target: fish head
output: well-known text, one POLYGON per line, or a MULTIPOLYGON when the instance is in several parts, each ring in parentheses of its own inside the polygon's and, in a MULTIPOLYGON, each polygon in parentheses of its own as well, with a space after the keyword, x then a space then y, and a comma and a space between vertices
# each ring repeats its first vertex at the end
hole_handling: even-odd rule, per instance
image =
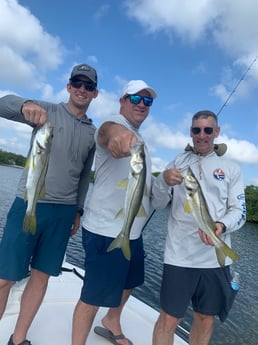
POLYGON ((187 171, 184 176, 184 183, 186 190, 187 194, 191 196, 197 192, 199 188, 199 184, 190 167, 188 167, 187 171))
POLYGON ((145 158, 144 143, 142 142, 138 142, 136 145, 131 148, 131 155, 132 155, 130 163, 132 171, 133 172, 137 174, 138 174, 142 171, 143 167, 145 164, 145 158))
POLYGON ((47 149, 51 144, 53 136, 53 126, 48 122, 46 122, 43 126, 38 129, 35 140, 36 140, 37 153, 39 153, 43 151, 46 151, 47 149))

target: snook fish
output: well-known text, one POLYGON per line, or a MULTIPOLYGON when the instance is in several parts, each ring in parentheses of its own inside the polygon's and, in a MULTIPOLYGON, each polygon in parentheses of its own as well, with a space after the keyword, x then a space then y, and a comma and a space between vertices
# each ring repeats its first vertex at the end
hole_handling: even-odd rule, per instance
POLYGON ((192 212, 194 218, 199 228, 212 238, 215 248, 218 262, 222 268, 225 264, 225 260, 228 255, 233 261, 239 258, 237 254, 220 238, 215 235, 216 226, 209 213, 208 207, 200 186, 190 167, 189 167, 184 177, 184 183, 186 191, 187 199, 184 209, 187 212, 192 212))
POLYGON ((124 208, 117 213, 116 218, 124 216, 124 221, 122 229, 118 235, 110 245, 107 250, 108 252, 116 248, 121 248, 124 255, 127 260, 130 260, 131 256, 130 247, 130 242, 129 238, 132 225, 136 216, 141 217, 147 217, 147 214, 142 204, 142 199, 144 194, 146 178, 146 165, 144 147, 144 143, 140 143, 131 149, 131 154, 130 169, 128 179, 121 181, 118 186, 120 188, 125 188, 127 183, 127 190, 126 192, 124 208))
POLYGON ((39 197, 43 198, 45 194, 45 178, 48 167, 49 157, 53 134, 53 128, 49 122, 40 127, 37 131, 35 135, 29 155, 25 166, 28 170, 28 173, 24 198, 24 200, 28 202, 23 224, 23 231, 35 234, 37 225, 36 222, 36 205, 39 197))

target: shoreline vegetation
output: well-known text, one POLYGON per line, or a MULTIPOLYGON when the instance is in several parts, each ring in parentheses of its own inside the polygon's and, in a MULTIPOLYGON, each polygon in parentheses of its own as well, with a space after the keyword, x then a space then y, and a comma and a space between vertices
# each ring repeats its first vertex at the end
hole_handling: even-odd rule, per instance
MULTIPOLYGON (((246 204, 247 212, 247 222, 249 222, 258 223, 258 186, 250 185, 245 187, 246 204)), ((0 165, 23 169, 26 163, 27 158, 21 155, 16 154, 11 152, 7 152, 0 149, 0 165)), ((93 184, 94 180, 94 171, 91 171, 90 178, 90 180, 93 184)), ((154 176, 158 176, 160 172, 154 172, 153 174, 154 176)))

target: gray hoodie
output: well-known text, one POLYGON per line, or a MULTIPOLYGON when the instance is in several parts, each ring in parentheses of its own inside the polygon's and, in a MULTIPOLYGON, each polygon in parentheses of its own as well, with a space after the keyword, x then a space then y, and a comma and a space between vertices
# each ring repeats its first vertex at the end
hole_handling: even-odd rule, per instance
MULTIPOLYGON (((96 129, 91 120, 87 118, 79 119, 75 118, 65 103, 56 104, 40 101, 33 101, 47 111, 48 120, 54 127, 52 144, 51 146, 48 170, 45 181, 46 196, 38 201, 43 202, 72 205, 77 204, 80 208, 84 206, 85 197, 88 189, 90 173, 93 161, 95 149, 94 133, 96 129)), ((31 140, 31 145, 36 131, 35 125, 25 120, 21 110, 23 104, 25 99, 12 95, 8 95, 0 98, 0 116, 9 120, 15 121, 27 124, 33 128, 31 140)), ((22 176, 18 185, 17 196, 23 198, 27 177, 27 169, 24 169, 22 176)))

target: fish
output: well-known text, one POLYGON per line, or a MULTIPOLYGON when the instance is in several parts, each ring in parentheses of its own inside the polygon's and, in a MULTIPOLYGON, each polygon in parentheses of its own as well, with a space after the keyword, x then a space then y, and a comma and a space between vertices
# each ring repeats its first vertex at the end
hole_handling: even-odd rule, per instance
POLYGON ((220 238, 215 235, 216 226, 215 223, 210 215, 208 207, 200 185, 189 166, 183 177, 186 192, 187 200, 184 206, 185 212, 191 212, 199 228, 212 238, 215 248, 217 259, 220 266, 224 268, 226 257, 229 257, 234 261, 240 258, 221 238, 220 238))
POLYGON ((125 198, 124 207, 116 214, 116 218, 124 217, 123 225, 121 230, 117 237, 112 241, 107 250, 109 252, 116 248, 121 248, 124 256, 128 261, 131 259, 130 242, 130 231, 134 221, 135 217, 147 217, 147 214, 142 204, 142 200, 145 192, 146 180, 146 164, 144 147, 144 143, 140 142, 131 148, 131 156, 129 173, 127 179, 121 181, 116 187, 121 188, 127 187, 125 198))
POLYGON ((53 134, 53 126, 47 121, 43 126, 38 129, 33 140, 31 148, 25 165, 25 169, 28 169, 28 172, 25 190, 24 199, 27 203, 27 207, 23 223, 23 230, 26 232, 36 233, 37 224, 36 217, 36 205, 39 198, 44 198, 45 194, 45 179, 48 167, 51 146, 52 142, 53 134))

